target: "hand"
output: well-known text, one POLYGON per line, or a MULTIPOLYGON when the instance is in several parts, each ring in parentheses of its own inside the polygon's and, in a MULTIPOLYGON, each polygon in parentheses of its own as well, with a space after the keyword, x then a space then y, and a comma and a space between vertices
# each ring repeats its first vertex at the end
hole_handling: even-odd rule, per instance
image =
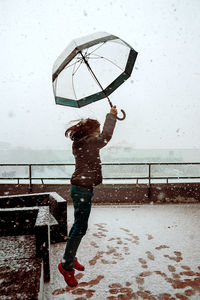
POLYGON ((112 106, 110 110, 110 113, 116 116, 117 116, 117 112, 118 114, 116 106, 112 106))

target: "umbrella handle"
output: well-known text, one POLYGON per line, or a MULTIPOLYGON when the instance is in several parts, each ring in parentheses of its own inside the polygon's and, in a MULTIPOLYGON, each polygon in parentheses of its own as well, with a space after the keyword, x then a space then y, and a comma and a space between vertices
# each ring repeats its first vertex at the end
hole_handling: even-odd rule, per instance
POLYGON ((124 110, 122 108, 121 111, 123 115, 121 118, 117 116, 117 118, 116 116, 117 120, 121 120, 121 121, 125 119, 126 118, 126 114, 124 110))
MULTIPOLYGON (((124 110, 122 108, 121 111, 123 115, 121 118, 117 116, 116 115, 117 120, 124 120, 126 118, 126 114, 124 110)), ((106 97, 107 99, 111 108, 113 107, 113 105, 111 101, 107 95, 106 97)))

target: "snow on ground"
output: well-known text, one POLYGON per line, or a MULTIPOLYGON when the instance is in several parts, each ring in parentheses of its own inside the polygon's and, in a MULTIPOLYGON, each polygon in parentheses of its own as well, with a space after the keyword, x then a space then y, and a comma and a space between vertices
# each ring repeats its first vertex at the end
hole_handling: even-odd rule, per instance
MULTIPOLYGON (((167 205, 93 206, 89 222, 89 228, 87 234, 83 239, 78 252, 78 257, 81 263, 85 265, 86 270, 82 272, 75 271, 79 283, 78 287, 72 289, 67 287, 62 276, 57 270, 57 266, 61 259, 65 248, 65 243, 52 245, 52 253, 51 282, 45 285, 45 300, 53 299, 57 300, 72 299, 80 300, 87 299, 107 300, 120 299, 200 299, 200 239, 199 235, 200 229, 200 204, 187 204, 185 205, 167 205)), ((70 228, 73 221, 73 207, 68 205, 68 223, 70 228)))

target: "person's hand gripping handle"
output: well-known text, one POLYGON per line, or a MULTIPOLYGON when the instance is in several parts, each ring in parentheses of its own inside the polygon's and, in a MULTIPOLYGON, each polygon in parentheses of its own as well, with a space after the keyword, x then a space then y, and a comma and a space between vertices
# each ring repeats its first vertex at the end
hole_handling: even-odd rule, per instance
POLYGON ((115 105, 111 107, 110 112, 111 114, 115 115, 118 120, 124 120, 126 116, 125 112, 122 110, 121 110, 123 114, 123 117, 121 118, 120 119, 117 115, 118 112, 116 106, 115 105))
POLYGON ((110 110, 110 113, 116 116, 117 116, 118 111, 117 110, 116 106, 112 106, 110 110))

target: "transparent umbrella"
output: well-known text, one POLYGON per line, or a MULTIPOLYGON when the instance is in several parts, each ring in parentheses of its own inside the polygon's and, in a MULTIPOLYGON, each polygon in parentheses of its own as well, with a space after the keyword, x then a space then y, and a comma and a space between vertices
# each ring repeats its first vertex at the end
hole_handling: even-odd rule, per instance
MULTIPOLYGON (((57 59, 54 64, 52 77, 53 87, 56 104, 67 106, 75 107, 79 108, 102 99, 107 98, 111 107, 114 106, 108 96, 130 77, 138 54, 130 45, 118 37, 108 33, 102 32, 98 32, 91 35, 74 40, 68 46, 57 59)), ((123 114, 122 118, 116 117, 122 121, 125 117, 125 112, 121 110, 123 114)))

